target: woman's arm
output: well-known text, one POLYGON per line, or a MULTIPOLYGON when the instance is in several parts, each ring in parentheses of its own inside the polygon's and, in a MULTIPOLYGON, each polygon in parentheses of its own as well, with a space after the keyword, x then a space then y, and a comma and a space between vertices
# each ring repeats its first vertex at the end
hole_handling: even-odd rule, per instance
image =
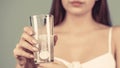
POLYGON ((113 30, 113 37, 115 45, 115 49, 116 59, 117 68, 120 68, 120 26, 118 27, 114 27, 113 30))

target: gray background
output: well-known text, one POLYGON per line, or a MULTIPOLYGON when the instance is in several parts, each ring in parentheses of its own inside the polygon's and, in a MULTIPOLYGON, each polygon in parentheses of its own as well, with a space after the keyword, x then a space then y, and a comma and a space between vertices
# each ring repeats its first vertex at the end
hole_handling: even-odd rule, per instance
MULTIPOLYGON (((34 15, 32 14, 48 13, 50 8, 51 2, 53 0, 0 0, 0 68, 15 68, 15 60, 13 56, 13 50, 18 42, 23 30, 24 25, 25 26, 28 26, 29 24, 29 16, 34 15)), ((114 25, 119 25, 120 23, 120 18, 119 20, 120 14, 120 8, 119 10, 120 3, 119 5, 120 1, 120 0, 108 0, 110 8, 112 21, 114 25)))

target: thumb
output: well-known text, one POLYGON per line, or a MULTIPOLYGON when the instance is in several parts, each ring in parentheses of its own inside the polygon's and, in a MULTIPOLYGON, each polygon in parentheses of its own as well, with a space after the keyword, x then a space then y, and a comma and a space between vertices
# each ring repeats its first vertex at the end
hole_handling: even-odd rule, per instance
POLYGON ((56 35, 54 35, 54 44, 55 46, 58 39, 58 36, 56 35))

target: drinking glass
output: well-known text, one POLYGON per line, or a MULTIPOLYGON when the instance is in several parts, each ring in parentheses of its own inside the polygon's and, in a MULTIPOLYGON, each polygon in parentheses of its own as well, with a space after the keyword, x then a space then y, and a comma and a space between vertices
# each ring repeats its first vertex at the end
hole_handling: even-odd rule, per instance
POLYGON ((38 14, 40 15, 36 15, 30 16, 31 25, 33 28, 35 33, 34 37, 38 42, 35 47, 37 47, 39 51, 38 52, 34 52, 34 60, 35 64, 37 64, 43 62, 53 62, 54 60, 54 47, 53 49, 54 45, 54 41, 53 30, 54 24, 53 20, 54 22, 53 15, 47 14, 38 14))

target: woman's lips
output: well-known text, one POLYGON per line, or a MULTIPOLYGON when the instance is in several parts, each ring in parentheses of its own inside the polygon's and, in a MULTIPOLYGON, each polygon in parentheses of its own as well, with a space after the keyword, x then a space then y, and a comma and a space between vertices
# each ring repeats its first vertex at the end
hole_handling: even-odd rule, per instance
POLYGON ((75 7, 79 7, 83 5, 81 4, 85 4, 83 2, 77 1, 71 1, 70 4, 75 7))

